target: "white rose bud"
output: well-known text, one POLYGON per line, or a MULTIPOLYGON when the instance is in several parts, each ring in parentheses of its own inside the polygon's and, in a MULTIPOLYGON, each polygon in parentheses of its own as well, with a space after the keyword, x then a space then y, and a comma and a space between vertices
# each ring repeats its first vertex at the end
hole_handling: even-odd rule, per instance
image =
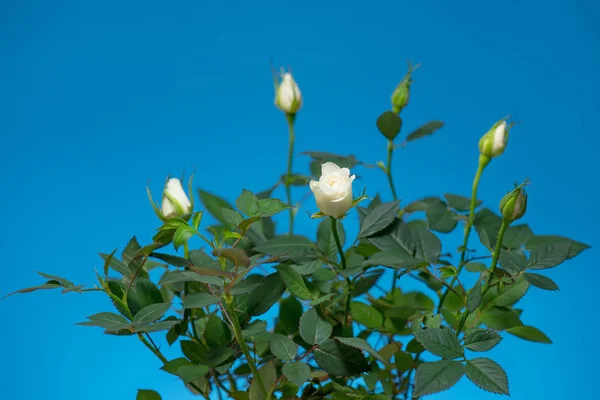
POLYGON ((322 213, 328 216, 338 218, 346 214, 351 207, 353 202, 352 185, 355 175, 350 176, 350 172, 348 168, 341 168, 333 162, 322 163, 322 174, 318 182, 314 180, 310 182, 310 187, 314 194, 317 205, 322 213))
POLYGON ((176 216, 182 216, 191 213, 191 204, 179 180, 180 179, 172 178, 168 180, 163 193, 162 207, 161 212, 164 218, 168 218, 176 216))
POLYGON ((479 141, 479 146, 480 154, 490 159, 501 155, 504 151, 507 145, 509 128, 507 125, 506 120, 503 119, 495 124, 479 141))
POLYGON ((300 90, 291 73, 283 73, 281 82, 276 83, 276 87, 275 104, 279 109, 287 114, 296 114, 301 109, 303 102, 302 95, 300 90))

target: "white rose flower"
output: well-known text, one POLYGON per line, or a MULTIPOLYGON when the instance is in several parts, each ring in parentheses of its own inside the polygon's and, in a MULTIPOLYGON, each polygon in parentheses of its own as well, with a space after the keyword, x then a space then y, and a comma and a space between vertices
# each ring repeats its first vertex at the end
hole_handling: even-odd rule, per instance
POLYGON ((504 151, 506 147, 508 139, 508 130, 506 120, 501 120, 494 125, 481 139, 479 143, 480 154, 487 157, 490 159, 501 155, 504 151))
POLYGON ((162 207, 161 211, 164 218, 168 218, 172 217, 185 215, 191 213, 191 203, 184 190, 179 179, 173 178, 168 180, 163 193, 162 207))
POLYGON ((346 214, 351 207, 353 202, 352 185, 355 175, 350 176, 350 172, 348 168, 341 168, 333 162, 322 163, 322 174, 318 182, 314 180, 310 182, 310 187, 314 194, 317 205, 322 213, 328 216, 338 218, 346 214))
POLYGON ((303 101, 301 92, 291 73, 283 73, 281 82, 276 87, 275 105, 282 111, 288 114, 296 114, 300 109, 302 107, 303 101))

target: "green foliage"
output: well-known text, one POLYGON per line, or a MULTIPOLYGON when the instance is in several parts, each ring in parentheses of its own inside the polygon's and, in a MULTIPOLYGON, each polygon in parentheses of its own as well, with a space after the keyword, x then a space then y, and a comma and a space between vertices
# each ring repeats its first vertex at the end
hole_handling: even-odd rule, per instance
POLYGON ((509 395, 508 380, 505 372, 502 367, 492 360, 485 358, 475 358, 477 359, 468 360, 465 367, 465 371, 467 376, 471 381, 482 389, 494 393, 509 395))
POLYGON ((419 396, 440 392, 448 389, 455 385, 465 373, 465 369, 462 363, 448 360, 442 360, 442 361, 422 363, 417 369, 415 379, 416 385, 414 395, 419 396))
POLYGON ((317 313, 315 308, 311 308, 303 314, 300 320, 299 330, 301 338, 308 344, 316 345, 320 344, 329 338, 332 332, 332 326, 327 322, 320 318, 317 313))
MULTIPOLYGON (((400 114, 409 99, 404 91, 402 107, 397 93, 391 111, 382 112, 374 124, 386 139, 387 161, 371 165, 349 156, 311 150, 305 171, 296 170, 291 152, 288 171, 273 186, 259 193, 243 188, 237 197, 227 199, 199 188, 200 205, 185 215, 166 218, 156 206, 156 230, 138 237, 153 237, 146 245, 131 237, 120 250, 102 254, 95 287, 86 288, 62 277, 41 272, 42 284, 15 291, 9 295, 57 288, 63 293, 103 292, 114 307, 91 315, 77 325, 100 327, 104 333, 138 340, 163 362, 162 370, 180 379, 193 392, 207 398, 228 398, 248 400, 285 399, 413 399, 450 389, 464 374, 477 386, 488 392, 508 395, 508 379, 502 367, 487 357, 471 358, 472 352, 485 353, 498 346, 507 334, 536 343, 552 343, 540 329, 528 325, 520 303, 531 288, 558 292, 558 284, 537 270, 555 268, 585 251, 590 246, 563 236, 537 234, 526 224, 510 224, 499 215, 497 207, 483 208, 477 192, 490 160, 482 156, 473 180, 471 197, 448 193, 441 196, 418 197, 404 187, 396 194, 393 174, 400 171, 390 165, 395 151, 412 141, 431 135, 444 126, 442 121, 430 121, 408 134, 403 142, 393 143, 403 129, 400 114), (319 179, 324 162, 332 162, 356 175, 354 198, 320 199, 336 207, 346 206, 339 218, 326 218, 327 207, 318 210, 295 195, 308 188, 311 178, 319 179), (362 168, 383 170, 392 192, 376 193, 362 168), (162 334, 175 354, 173 359, 166 358, 160 345, 162 334), (316 234, 292 229, 296 219, 316 229, 316 234), (367 190, 357 193, 359 179, 364 177, 367 190), (446 240, 448 234, 463 236, 459 248, 454 239, 446 240), (274 197, 284 189, 286 202, 274 197), (278 229, 282 219, 289 232, 278 229), (407 204, 398 198, 418 198, 407 204), (408 279, 414 289, 406 290, 408 279)), ((161 400, 156 391, 138 390, 137 400, 161 400)), ((401 86, 408 90, 412 65, 401 86)), ((286 116, 293 133, 295 117, 286 116)), ((238 188, 252 183, 239 181, 238 188)), ((491 199, 487 204, 497 204, 499 199, 491 199)), ((232 184, 238 177, 227 177, 232 184)))

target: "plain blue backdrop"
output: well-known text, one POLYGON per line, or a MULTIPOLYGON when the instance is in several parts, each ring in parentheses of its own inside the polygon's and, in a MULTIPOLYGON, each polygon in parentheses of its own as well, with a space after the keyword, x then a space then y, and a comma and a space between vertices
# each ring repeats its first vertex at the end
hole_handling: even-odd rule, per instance
MULTIPOLYGON (((434 136, 411 144, 397 153, 394 168, 399 195, 406 201, 447 192, 468 195, 477 160, 477 140, 498 119, 510 113, 522 123, 512 131, 507 152, 486 169, 479 194, 492 209, 514 181, 531 178, 529 207, 525 220, 538 234, 561 234, 598 247, 597 187, 598 115, 600 81, 599 6, 590 0, 501 1, 254 1, 65 1, 3 0, 0 4, 0 155, 2 231, 0 295, 41 282, 34 269, 67 277, 78 283, 94 284, 94 269, 102 266, 97 253, 122 248, 133 233, 147 244, 158 222, 147 201, 145 187, 149 180, 157 199, 166 176, 196 169, 196 185, 235 200, 242 187, 259 192, 274 183, 285 169, 287 133, 284 116, 274 107, 270 65, 291 65, 305 97, 305 105, 297 119, 297 151, 317 150, 354 155, 370 164, 385 158, 385 142, 374 126, 375 117, 390 107, 389 97, 411 58, 423 65, 415 74, 411 103, 403 114, 407 131, 436 118, 448 124, 434 136)), ((175 378, 159 370, 160 362, 135 339, 101 335, 101 330, 73 325, 94 312, 112 310, 106 298, 94 293, 61 295, 56 292, 39 292, 0 300, 0 397, 4 399, 134 399, 137 387, 157 389, 166 400, 193 398, 175 378)), ((598 317, 596 301, 594 248, 548 273, 562 288, 556 293, 532 288, 522 303, 525 323, 539 327, 554 340, 553 346, 531 343, 509 336, 490 354, 507 370, 513 399, 597 399, 598 317)), ((380 170, 357 168, 356 188, 391 196, 380 170)), ((495 399, 476 388, 464 377, 454 389, 433 397, 439 399, 495 399)), ((309 235, 316 225, 304 212, 316 210, 311 198, 298 216, 298 230, 309 235)), ((307 172, 308 158, 297 155, 295 170, 307 172)), ((349 233, 356 232, 355 214, 344 222, 349 233)), ((454 251, 459 241, 451 238, 444 249, 454 251)), ((161 346, 170 357, 178 354, 162 341, 161 346)), ((298 200, 308 188, 295 191, 298 200)))

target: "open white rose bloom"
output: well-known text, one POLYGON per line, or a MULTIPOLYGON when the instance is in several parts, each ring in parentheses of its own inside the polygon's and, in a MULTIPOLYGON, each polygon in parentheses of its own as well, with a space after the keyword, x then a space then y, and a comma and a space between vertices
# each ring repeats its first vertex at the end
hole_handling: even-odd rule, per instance
POLYGON ((333 162, 327 162, 322 165, 322 174, 318 182, 314 180, 310 182, 310 187, 314 194, 317 205, 322 213, 326 215, 338 218, 342 216, 351 208, 353 200, 352 187, 352 183, 355 178, 355 175, 350 176, 350 170, 347 168, 341 168, 333 162))
POLYGON ((183 211, 183 215, 191 213, 191 203, 184 190, 179 179, 172 178, 168 180, 164 190, 162 205, 162 215, 166 218, 179 215, 177 208, 172 202, 177 202, 180 207, 183 211))

